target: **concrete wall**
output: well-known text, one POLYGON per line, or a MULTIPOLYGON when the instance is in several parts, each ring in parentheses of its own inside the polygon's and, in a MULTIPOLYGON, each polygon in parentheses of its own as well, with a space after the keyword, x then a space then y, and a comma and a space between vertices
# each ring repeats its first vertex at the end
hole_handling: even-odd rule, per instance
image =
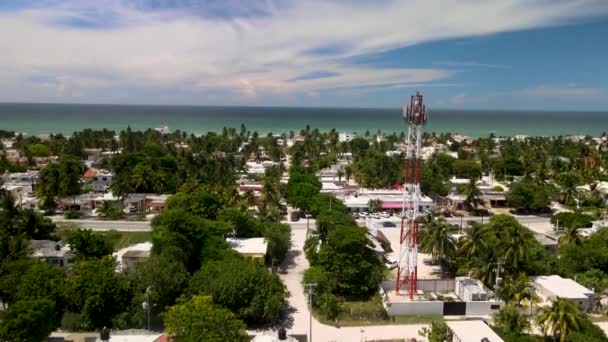
POLYGON ((426 280, 424 279, 420 280, 420 278, 417 282, 418 291, 419 290, 427 292, 431 291, 432 292, 444 293, 447 292, 454 292, 455 288, 455 279, 430 279, 426 280))
POLYGON ((466 303, 466 316, 485 316, 493 314, 499 310, 503 303, 496 301, 471 301, 466 303), (498 305, 498 308, 493 310, 490 308, 494 305, 498 305))
POLYGON ((389 316, 408 315, 443 315, 443 302, 439 301, 428 301, 424 302, 422 301, 420 302, 397 303, 387 304, 385 307, 389 316))

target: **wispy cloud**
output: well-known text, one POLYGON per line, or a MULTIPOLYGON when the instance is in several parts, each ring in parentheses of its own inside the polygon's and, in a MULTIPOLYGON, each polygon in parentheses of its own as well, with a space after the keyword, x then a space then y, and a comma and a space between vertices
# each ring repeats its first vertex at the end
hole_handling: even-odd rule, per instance
POLYGON ((43 72, 94 97, 96 89, 106 90, 109 85, 129 89, 186 89, 190 92, 240 94, 246 100, 264 94, 317 94, 320 90, 362 87, 386 87, 446 82, 454 73, 454 67, 497 67, 482 63, 450 61, 427 68, 398 68, 388 69, 349 65, 344 61, 351 57, 380 52, 434 40, 469 37, 557 24, 565 20, 608 13, 608 2, 600 0, 527 1, 523 0, 485 1, 341 1, 201 0, 152 1, 148 0, 68 1, 49 0, 45 1, 27 1, 28 5, 0 12, 0 26, 6 34, 0 35, 0 77, 0 94, 32 93, 44 99, 45 93, 31 78, 43 72), (321 70, 326 73, 324 77, 305 77, 321 70))
POLYGON ((563 86, 541 85, 536 87, 524 89, 516 92, 516 94, 520 94, 525 96, 547 98, 567 98, 565 97, 581 99, 582 98, 594 98, 606 95, 606 90, 601 88, 579 86, 571 84, 567 86, 563 86))
POLYGON ((432 64, 440 67, 459 68, 489 68, 504 69, 508 69, 512 67, 506 65, 496 64, 482 63, 471 61, 439 61, 432 64))

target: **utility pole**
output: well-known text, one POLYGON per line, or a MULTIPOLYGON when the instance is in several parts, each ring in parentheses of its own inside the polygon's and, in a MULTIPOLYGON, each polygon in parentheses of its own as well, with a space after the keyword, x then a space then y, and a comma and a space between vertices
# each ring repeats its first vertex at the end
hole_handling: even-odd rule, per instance
POLYGON ((151 307, 150 300, 150 293, 153 286, 148 286, 145 293, 145 301, 143 304, 144 309, 148 310, 147 311, 147 330, 150 331, 150 311, 151 307))
POLYGON ((500 273, 502 268, 502 264, 503 266, 505 262, 501 260, 496 262, 496 271, 495 290, 495 296, 498 297, 498 292, 501 280, 502 280, 500 277, 500 273))
POLYGON ((308 342, 312 342, 312 297, 314 293, 314 288, 316 288, 317 284, 311 284, 313 283, 309 284, 305 284, 305 287, 309 288, 308 289, 308 294, 309 314, 309 333, 308 342))

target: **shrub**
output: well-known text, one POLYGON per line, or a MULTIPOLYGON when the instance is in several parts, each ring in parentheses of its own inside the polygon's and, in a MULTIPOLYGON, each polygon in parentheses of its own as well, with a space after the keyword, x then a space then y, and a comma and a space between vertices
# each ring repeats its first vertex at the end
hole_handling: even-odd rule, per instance
POLYGON ((336 318, 340 312, 340 308, 339 306, 338 299, 332 294, 328 292, 324 292, 316 298, 315 303, 318 309, 320 314, 325 318, 329 320, 332 320, 336 318))
POLYGON ((68 219, 79 219, 81 216, 81 212, 75 209, 71 209, 67 211, 66 211, 64 215, 65 218, 68 219))

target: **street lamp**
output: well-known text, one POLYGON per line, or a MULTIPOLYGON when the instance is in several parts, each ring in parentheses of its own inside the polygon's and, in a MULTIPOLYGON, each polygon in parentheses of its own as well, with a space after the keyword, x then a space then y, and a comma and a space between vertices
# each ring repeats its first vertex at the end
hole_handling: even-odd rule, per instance
POLYGON ((314 293, 314 288, 318 285, 316 284, 310 283, 312 284, 305 284, 305 287, 309 288, 308 289, 308 294, 309 314, 309 337, 308 342, 312 342, 312 297, 314 293))

